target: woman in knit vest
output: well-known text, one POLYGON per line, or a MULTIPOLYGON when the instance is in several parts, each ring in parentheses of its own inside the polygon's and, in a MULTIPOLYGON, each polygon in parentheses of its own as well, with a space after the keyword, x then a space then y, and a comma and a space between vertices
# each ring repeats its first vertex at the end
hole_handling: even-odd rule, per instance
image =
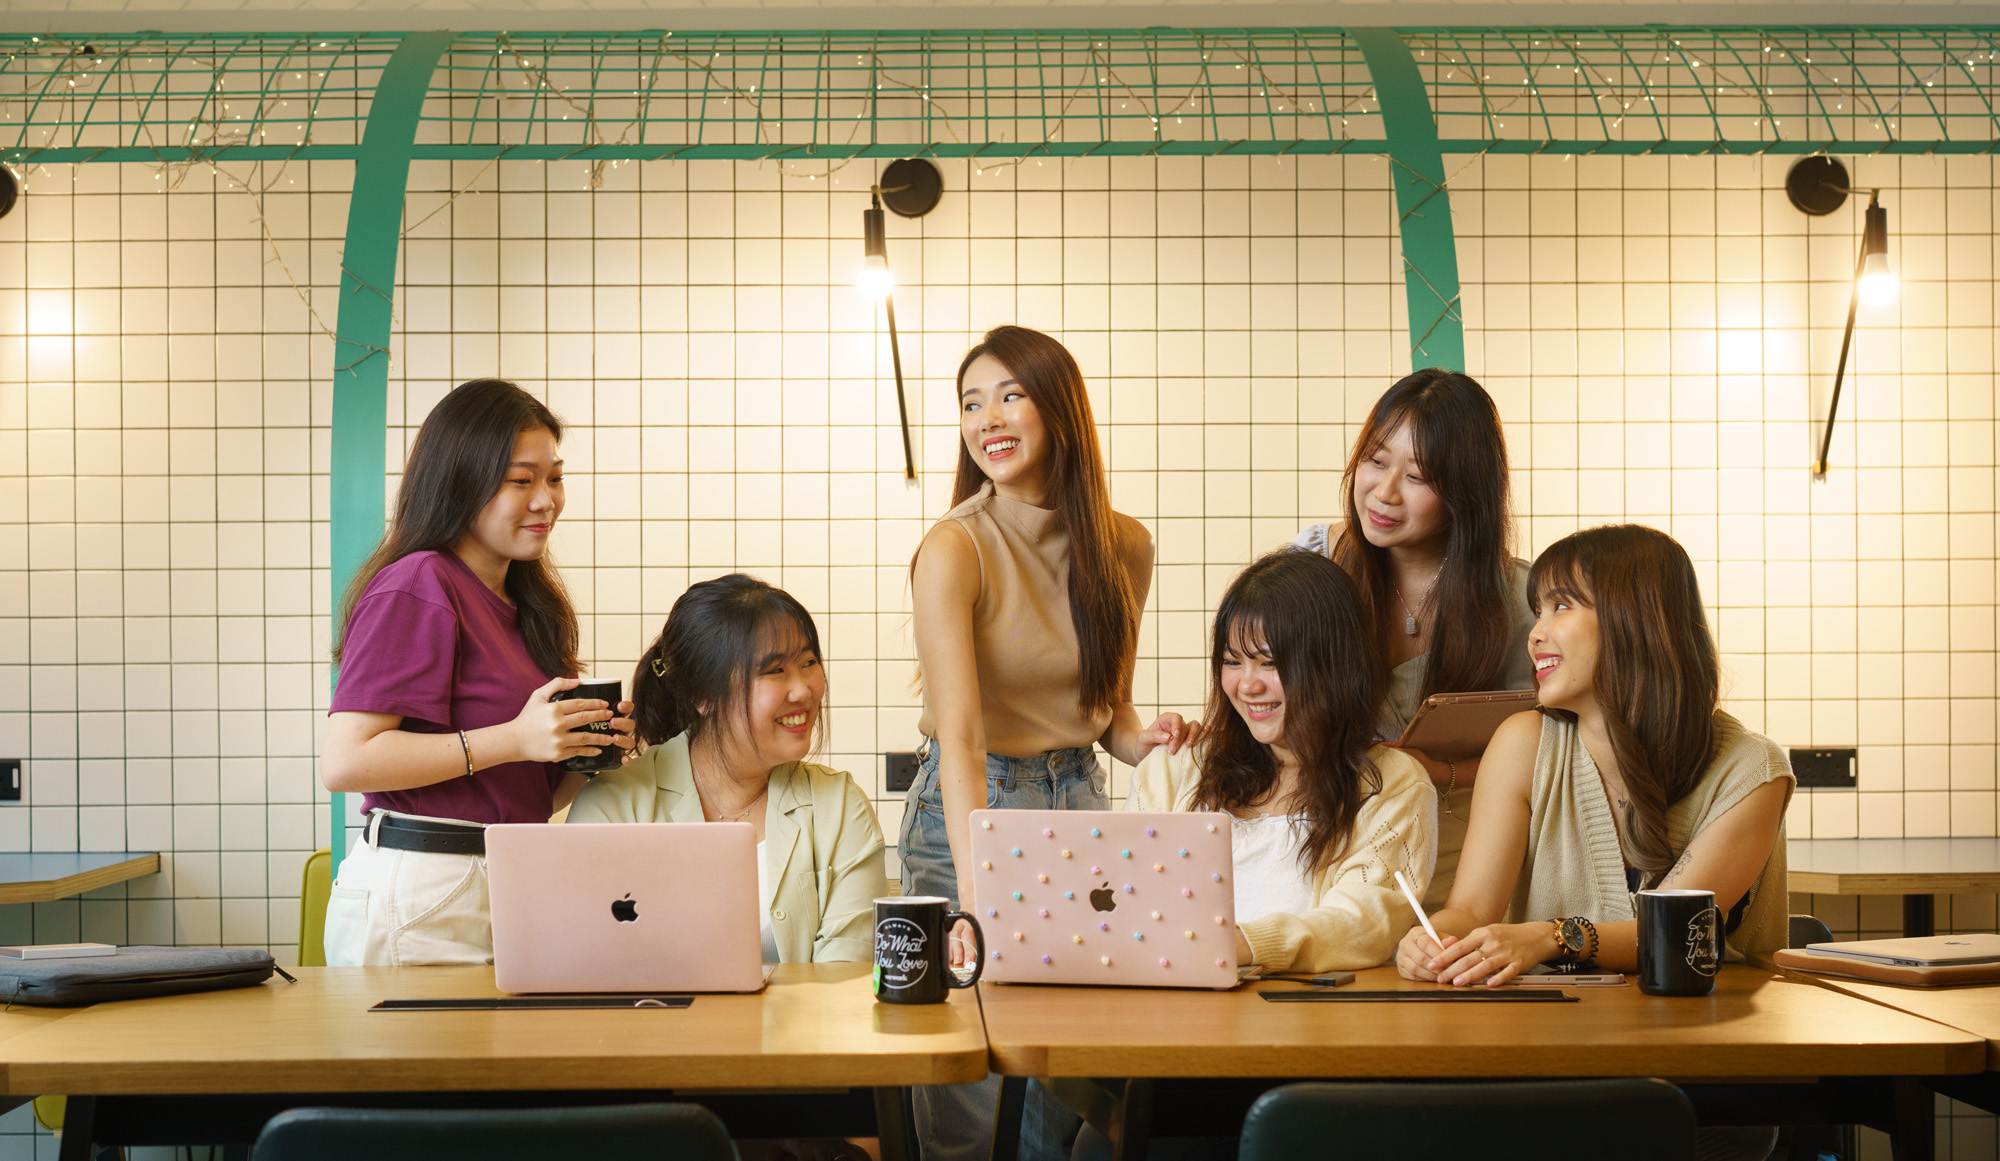
POLYGON ((1516 715, 1501 726, 1487 752, 1458 878, 1446 907, 1432 917, 1444 947, 1413 927, 1398 948, 1397 965, 1405 977, 1459 984, 1499 984, 1540 964, 1631 972, 1638 968, 1637 933, 1630 891, 1659 886, 1711 890, 1725 916, 1727 959, 1767 958, 1787 937, 1787 882, 1782 822, 1795 782, 1783 750, 1718 708, 1719 665, 1691 563, 1680 545, 1662 532, 1635 524, 1578 531, 1552 545, 1535 563, 1529 582, 1537 618, 1530 636, 1541 712, 1516 715))
MULTIPOLYGON (((1108 783, 1092 746, 1101 743, 1116 759, 1134 766, 1161 743, 1177 749, 1196 729, 1172 712, 1145 726, 1133 705, 1131 691, 1140 613, 1152 580, 1151 535, 1137 521, 1112 510, 1096 431, 1079 366, 1061 343, 1032 329, 1006 325, 992 330, 963 358, 957 377, 961 438, 951 510, 924 537, 912 564, 913 626, 923 685, 919 774, 909 792, 898 844, 904 893, 943 896, 969 912, 976 904, 969 867, 969 813, 981 807, 1105 809, 1108 783)), ((997 1083, 920 1089, 915 1109, 926 1161, 987 1155, 997 1083)), ((1031 1158, 1056 1130, 1042 1132, 1043 1116, 1075 1122, 1036 1087, 1031 1093, 1023 1144, 1031 1158)), ((949 942, 954 965, 971 953, 970 930, 961 923, 949 942)))
MULTIPOLYGON (((1392 745, 1430 694, 1532 687, 1525 635, 1533 619, 1526 600, 1527 562, 1511 556, 1508 455, 1496 405, 1479 383, 1463 374, 1434 368, 1418 370, 1393 385, 1375 404, 1357 438, 1343 478, 1343 520, 1306 527, 1292 545, 1329 557, 1355 580, 1366 619, 1391 670, 1374 736, 1392 745)), ((1457 867, 1482 758, 1446 761, 1409 751, 1425 768, 1441 798, 1437 866, 1424 902, 1432 909, 1444 905, 1457 867)))

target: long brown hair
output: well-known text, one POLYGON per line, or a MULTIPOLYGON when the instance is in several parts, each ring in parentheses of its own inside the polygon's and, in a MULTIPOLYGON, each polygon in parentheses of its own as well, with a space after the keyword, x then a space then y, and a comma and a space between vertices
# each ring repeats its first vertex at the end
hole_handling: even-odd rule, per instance
MULTIPOLYGON (((426 417, 412 446, 398 491, 394 514, 381 542, 356 572, 343 594, 339 618, 340 636, 333 645, 333 660, 339 663, 344 638, 359 599, 380 570, 410 554, 422 551, 451 552, 503 483, 520 433, 542 427, 560 441, 563 424, 546 406, 509 381, 482 378, 464 383, 447 394, 426 417)), ((537 559, 510 561, 503 586, 518 610, 518 623, 534 664, 548 676, 570 676, 578 672, 579 628, 568 594, 547 552, 537 559)))
MULTIPOLYGON (((1120 556, 1116 520, 1111 506, 1098 436, 1080 368, 1067 348, 1048 335, 1021 326, 1003 325, 992 329, 963 358, 956 377, 961 389, 966 372, 979 357, 991 355, 1009 371, 1036 408, 1049 438, 1047 499, 1070 538, 1069 604, 1080 653, 1079 704, 1088 713, 1113 707, 1126 698, 1137 638, 1137 599, 1120 556)), ((951 506, 956 508, 989 481, 961 438, 951 506)))
POLYGON ((1414 371, 1391 387, 1376 403, 1357 438, 1342 482, 1346 521, 1330 555, 1357 581, 1364 611, 1386 656, 1391 636, 1401 625, 1388 551, 1367 541, 1354 490, 1358 466, 1379 451, 1400 426, 1407 424, 1418 467, 1447 513, 1445 558, 1429 602, 1434 610, 1429 658, 1421 694, 1497 689, 1510 656, 1507 569, 1511 554, 1509 461, 1497 409, 1487 392, 1470 376, 1437 368, 1414 371))
POLYGON ((1381 776, 1369 754, 1377 712, 1386 681, 1385 667, 1353 583, 1342 569, 1316 553, 1285 549, 1261 557, 1234 579, 1220 602, 1213 631, 1211 692, 1206 712, 1208 728, 1196 747, 1200 778, 1195 801, 1213 809, 1227 810, 1255 803, 1270 792, 1280 771, 1270 747, 1258 742, 1223 692, 1221 678, 1226 653, 1263 643, 1283 683, 1285 746, 1300 762, 1299 794, 1308 823, 1300 855, 1302 873, 1311 876, 1346 848, 1362 802, 1381 788, 1381 776))
MULTIPOLYGON (((1575 532, 1551 545, 1534 563, 1529 580, 1530 605, 1538 612, 1546 602, 1559 599, 1596 610, 1599 640, 1593 689, 1630 799, 1625 820, 1633 865, 1657 874, 1670 868, 1676 856, 1669 843, 1667 810, 1694 789, 1712 758, 1719 693, 1719 664, 1694 570, 1685 550, 1671 536, 1650 527, 1624 523, 1575 532)), ((1543 713, 1574 722, 1574 713, 1546 708, 1543 713)))

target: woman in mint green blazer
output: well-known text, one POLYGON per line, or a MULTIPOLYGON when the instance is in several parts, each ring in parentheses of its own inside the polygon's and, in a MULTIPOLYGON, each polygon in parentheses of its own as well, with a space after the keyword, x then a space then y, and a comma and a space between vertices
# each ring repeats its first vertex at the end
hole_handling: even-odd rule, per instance
POLYGON ((883 836, 872 804, 849 774, 803 760, 819 747, 826 684, 816 627, 804 607, 782 590, 747 575, 733 574, 694 585, 676 602, 660 635, 641 658, 631 687, 637 738, 649 748, 625 767, 600 774, 579 792, 567 820, 571 823, 748 822, 758 838, 760 922, 765 962, 872 961, 872 900, 887 893, 883 836))

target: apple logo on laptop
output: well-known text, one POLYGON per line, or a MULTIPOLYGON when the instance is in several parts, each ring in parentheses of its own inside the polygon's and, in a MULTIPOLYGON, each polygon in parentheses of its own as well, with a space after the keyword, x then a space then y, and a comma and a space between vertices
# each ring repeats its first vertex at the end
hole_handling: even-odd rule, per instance
POLYGON ((624 899, 614 901, 611 905, 611 911, 615 920, 622 923, 635 922, 638 917, 636 902, 632 900, 629 892, 624 899))
POLYGON ((1114 910, 1116 906, 1115 895, 1108 885, 1108 881, 1102 886, 1089 892, 1089 900, 1094 910, 1106 912, 1114 910))

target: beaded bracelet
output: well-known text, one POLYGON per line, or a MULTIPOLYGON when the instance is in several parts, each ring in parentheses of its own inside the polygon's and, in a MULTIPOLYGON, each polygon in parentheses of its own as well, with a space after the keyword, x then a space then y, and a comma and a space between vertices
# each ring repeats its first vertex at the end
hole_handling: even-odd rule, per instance
POLYGON ((464 730, 457 731, 461 742, 466 764, 465 775, 470 778, 475 772, 472 758, 470 751, 468 736, 464 730))

